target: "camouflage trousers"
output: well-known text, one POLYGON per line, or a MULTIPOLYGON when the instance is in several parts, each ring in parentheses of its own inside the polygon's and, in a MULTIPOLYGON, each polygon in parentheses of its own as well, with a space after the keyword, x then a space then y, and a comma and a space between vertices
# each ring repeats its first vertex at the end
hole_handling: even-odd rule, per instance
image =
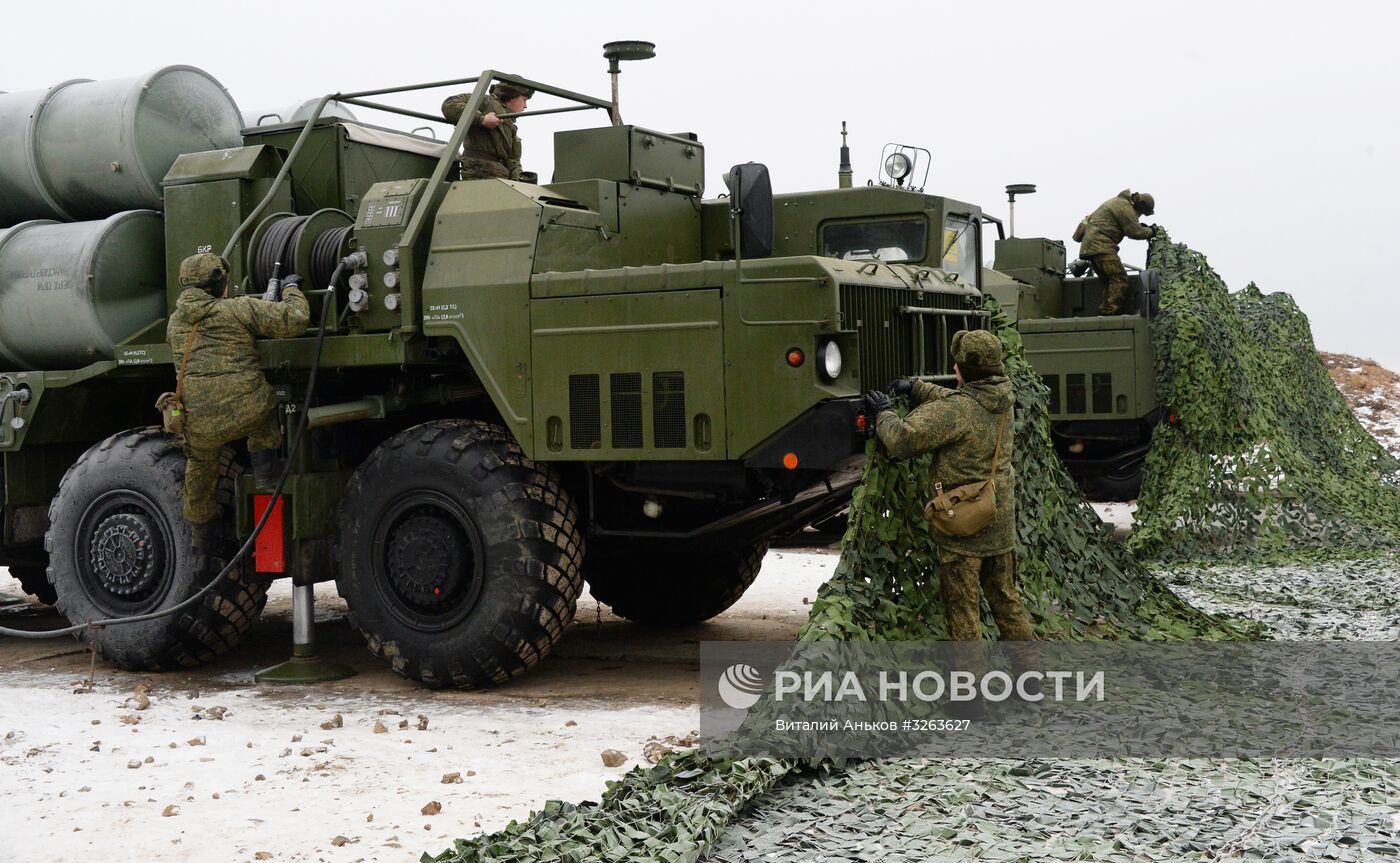
POLYGON ((1126 313, 1129 285, 1128 277, 1120 257, 1114 252, 1090 256, 1089 260, 1094 271, 1105 283, 1104 295, 1098 311, 1099 315, 1118 315, 1126 313))
POLYGON ((191 524, 202 524, 210 521, 218 515, 219 508, 217 494, 221 456, 225 445, 247 437, 247 446, 251 451, 276 449, 280 446, 282 437, 276 408, 261 413, 242 423, 200 423, 193 417, 187 418, 183 449, 187 460, 184 484, 183 515, 191 524))
MULTIPOLYGON (((938 572, 951 641, 981 642, 982 632, 981 599, 985 595, 1003 642, 1033 642, 1035 638, 1030 619, 1015 583, 1015 555, 1011 552, 991 557, 970 557, 946 553, 941 554, 938 572)), ((1007 646, 1016 671, 1030 670, 1038 665, 1038 651, 1028 644, 1019 648, 1007 646)), ((958 658, 960 667, 980 670, 983 654, 979 649, 958 658)))
POLYGON ((470 157, 465 157, 462 162, 461 175, 463 180, 493 178, 509 179, 510 173, 506 165, 500 162, 470 157))

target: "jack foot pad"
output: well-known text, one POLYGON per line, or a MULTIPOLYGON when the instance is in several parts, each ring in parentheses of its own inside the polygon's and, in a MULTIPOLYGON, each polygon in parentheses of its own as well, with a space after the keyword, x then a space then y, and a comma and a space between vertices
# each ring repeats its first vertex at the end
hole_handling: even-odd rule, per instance
POLYGON ((347 666, 322 661, 315 656, 294 656, 287 661, 254 673, 255 682, 273 685, 302 685, 341 680, 355 675, 356 671, 347 666))

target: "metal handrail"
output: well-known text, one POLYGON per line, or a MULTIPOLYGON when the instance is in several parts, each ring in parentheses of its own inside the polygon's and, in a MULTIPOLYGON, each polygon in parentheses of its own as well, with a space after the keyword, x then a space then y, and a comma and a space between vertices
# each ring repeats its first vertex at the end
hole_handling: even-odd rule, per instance
MULTIPOLYGON (((426 221, 425 214, 436 207, 445 193, 444 182, 451 165, 456 159, 468 128, 480 108, 488 86, 494 81, 512 84, 578 103, 571 107, 524 112, 507 116, 528 116, 569 111, 599 109, 611 111, 612 101, 568 90, 488 68, 477 76, 343 93, 328 94, 320 99, 288 154, 282 167, 265 196, 237 228, 224 248, 222 256, 228 258, 250 229, 266 211, 285 182, 315 123, 320 120, 328 104, 334 101, 435 122, 446 122, 444 118, 409 109, 366 100, 372 97, 471 84, 475 85, 470 99, 434 171, 428 195, 423 196, 411 217, 400 245, 401 252, 410 250, 420 237, 426 221)), ((405 271, 406 289, 412 285, 412 268, 405 271)))

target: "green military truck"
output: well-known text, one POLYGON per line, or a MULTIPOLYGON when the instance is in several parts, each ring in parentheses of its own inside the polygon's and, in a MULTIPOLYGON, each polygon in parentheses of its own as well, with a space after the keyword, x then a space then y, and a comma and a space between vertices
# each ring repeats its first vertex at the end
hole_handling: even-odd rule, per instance
MULTIPOLYGON (((481 686, 510 679, 537 663, 565 632, 584 584, 622 616, 647 624, 693 624, 725 611, 755 579, 769 541, 843 508, 859 475, 866 434, 860 392, 916 372, 946 380, 950 333, 983 325, 975 244, 958 240, 967 257, 912 264, 852 259, 888 239, 859 215, 868 199, 909 196, 891 188, 774 197, 762 165, 736 166, 730 195, 706 200, 704 146, 698 137, 621 124, 616 102, 488 69, 474 78, 327 96, 306 122, 240 129, 236 106, 199 70, 176 67, 136 81, 66 83, 48 91, 0 96, 0 333, 0 451, 3 455, 3 566, 75 624, 168 609, 210 584, 224 561, 195 553, 180 513, 184 459, 177 439, 160 431, 152 403, 175 379, 165 320, 178 295, 177 266, 190 253, 227 250, 234 292, 259 294, 280 273, 304 276, 314 325, 304 338, 260 342, 263 369, 281 398, 287 429, 306 423, 278 505, 254 493, 241 448, 228 449, 221 488, 228 560, 265 516, 253 553, 197 603, 173 615, 81 632, 106 657, 130 669, 166 669, 205 662, 235 645, 260 614, 269 580, 335 581, 368 645, 401 674, 432 686, 481 686), (495 80, 531 87, 552 106, 531 112, 604 111, 603 124, 556 133, 551 183, 455 179, 467 124, 495 80), (446 141, 319 114, 329 101, 424 121, 441 119, 384 101, 428 89, 471 90, 471 103, 446 141)), ((923 196, 900 237, 975 237, 982 214, 971 206, 923 196)))
MULTIPOLYGON (((1052 239, 1008 237, 1004 223, 971 205, 923 193, 909 182, 921 166, 927 175, 927 150, 892 144, 886 146, 878 185, 849 189, 849 152, 842 146, 840 189, 776 197, 779 212, 801 228, 779 238, 776 245, 788 254, 808 253, 924 267, 995 298, 1019 329, 1029 360, 1048 387, 1053 442, 1067 469, 1090 498, 1126 501, 1137 497, 1153 427, 1166 418, 1155 396, 1151 327, 1159 302, 1157 272, 1148 270, 1131 271, 1127 315, 1099 316, 1097 310, 1105 287, 1099 278, 1069 272, 1064 243, 1052 239), (994 226, 992 267, 984 268, 983 228, 994 226), (941 234, 929 233, 929 225, 941 225, 941 234)), ((919 367, 921 374, 947 374, 946 358, 941 364, 919 367)), ((931 332, 936 339, 946 335, 934 318, 931 332)), ((1022 194, 1035 187, 1009 187, 1022 194)))
POLYGON ((1138 496, 1153 429, 1164 417, 1155 392, 1151 327, 1159 306, 1158 273, 1149 269, 1129 273, 1129 298, 1125 315, 1101 316, 1097 312, 1105 286, 1097 276, 1074 276, 1067 270, 1065 244, 1047 238, 1000 238, 995 245, 995 272, 987 273, 986 289, 1017 323, 1027 357, 1048 388, 1052 439, 1062 462, 1090 498, 1108 500, 1132 500, 1138 496))

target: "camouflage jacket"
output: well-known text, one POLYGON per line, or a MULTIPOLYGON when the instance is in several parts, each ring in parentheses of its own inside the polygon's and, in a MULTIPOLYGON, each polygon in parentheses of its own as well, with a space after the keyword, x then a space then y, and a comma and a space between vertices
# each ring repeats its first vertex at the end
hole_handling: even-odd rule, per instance
MULTIPOLYGON (((496 129, 488 129, 480 122, 486 113, 506 114, 508 109, 494 96, 487 94, 484 98, 482 109, 468 128, 464 148, 464 158, 473 158, 497 162, 505 166, 512 180, 520 180, 522 148, 514 119, 504 119, 496 129)), ((449 122, 458 123, 471 97, 470 92, 450 97, 442 104, 442 113, 449 122)))
POLYGON ((256 338, 288 338, 304 334, 309 322, 309 306, 303 294, 296 287, 284 287, 282 302, 271 302, 252 296, 216 300, 200 288, 188 288, 181 293, 167 327, 167 339, 173 351, 177 372, 193 325, 200 325, 188 358, 182 394, 189 420, 205 428, 222 417, 237 425, 276 407, 274 395, 262 372, 256 338))
POLYGON ((1125 235, 1133 239, 1144 240, 1152 238, 1152 228, 1140 223, 1138 215, 1130 199, 1131 191, 1126 189, 1101 205, 1089 216, 1084 238, 1080 246, 1080 257, 1119 252, 1119 244, 1125 235))
POLYGON ((933 451, 932 479, 943 484, 944 490, 990 478, 999 429, 1006 423, 996 475, 997 514, 992 522, 979 533, 964 538, 933 535, 942 552, 974 557, 989 557, 1015 550, 1015 475, 1013 465, 1014 435, 1014 398, 1010 381, 1005 375, 997 375, 966 384, 955 390, 923 382, 916 383, 912 396, 913 409, 903 418, 893 411, 882 411, 875 422, 878 438, 892 456, 907 459, 933 451))

